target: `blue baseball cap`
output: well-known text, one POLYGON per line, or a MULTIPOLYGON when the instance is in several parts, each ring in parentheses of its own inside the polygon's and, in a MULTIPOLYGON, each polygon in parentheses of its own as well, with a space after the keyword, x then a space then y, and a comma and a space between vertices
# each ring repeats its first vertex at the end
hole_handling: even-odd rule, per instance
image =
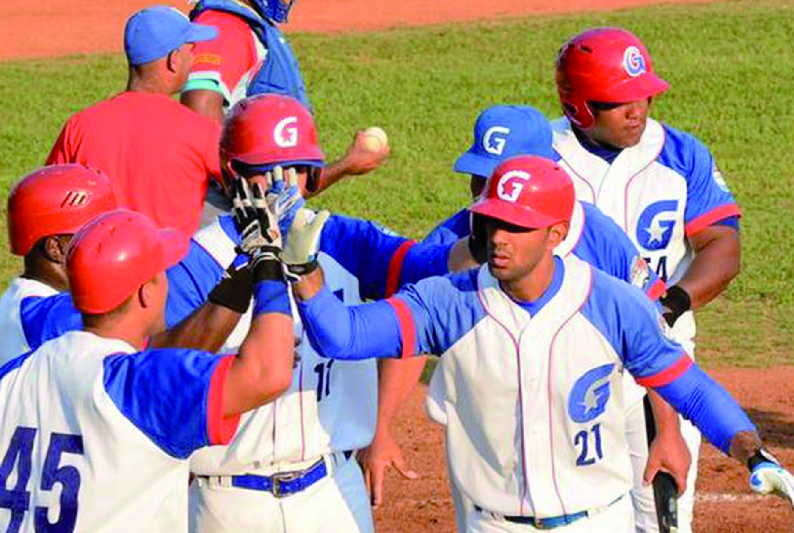
POLYGON ((125 51, 130 65, 137 66, 165 57, 172 51, 187 43, 211 40, 217 37, 218 33, 216 27, 192 23, 183 13, 174 8, 162 5, 157 5, 139 11, 132 15, 128 20, 125 27, 124 38, 125 51))
POLYGON ((474 127, 474 140, 472 146, 456 160, 454 167, 455 172, 489 177, 497 166, 507 158, 522 154, 539 156, 556 161, 552 146, 552 131, 547 119, 541 112, 531 106, 497 105, 484 110, 478 117, 474 127))

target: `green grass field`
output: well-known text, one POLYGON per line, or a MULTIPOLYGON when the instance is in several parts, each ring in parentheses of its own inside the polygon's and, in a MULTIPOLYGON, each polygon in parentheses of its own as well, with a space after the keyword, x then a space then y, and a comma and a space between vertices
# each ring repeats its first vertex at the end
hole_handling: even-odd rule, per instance
MULTIPOLYGON (((416 238, 467 202, 466 179, 450 172, 455 157, 469 145, 473 120, 482 108, 497 103, 533 104, 553 118, 559 113, 553 82, 553 58, 563 40, 587 26, 618 25, 630 28, 644 39, 654 57, 656 70, 672 84, 672 90, 655 102, 654 117, 696 134, 710 146, 743 208, 743 271, 724 296, 699 314, 700 340, 698 357, 707 364, 765 365, 792 362, 788 350, 794 339, 794 295, 791 290, 794 268, 790 253, 794 196, 794 160, 788 153, 794 146, 794 48, 789 44, 794 31, 794 2, 780 0, 741 0, 698 6, 671 6, 571 16, 543 17, 351 35, 296 35, 292 36, 310 88, 325 149, 331 158, 340 155, 355 129, 378 124, 389 132, 393 150, 390 162, 374 175, 347 181, 316 201, 316 206, 381 221, 396 230, 416 238)), ((10 184, 42 162, 68 114, 123 89, 127 69, 122 56, 97 55, 0 64, 0 182, 4 199, 10 184)), ((5 280, 19 269, 18 259, 5 254, 0 265, 0 274, 5 280)))

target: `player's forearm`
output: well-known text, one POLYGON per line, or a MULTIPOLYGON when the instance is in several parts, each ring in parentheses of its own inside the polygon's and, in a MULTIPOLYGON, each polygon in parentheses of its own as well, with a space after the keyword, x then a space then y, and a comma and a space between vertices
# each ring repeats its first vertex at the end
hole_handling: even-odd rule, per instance
POLYGON ((740 271, 740 241, 738 232, 732 228, 721 226, 715 226, 706 229, 692 237, 691 241, 695 249, 695 257, 682 278, 677 284, 689 295, 691 308, 696 309, 706 304, 723 292, 740 271))
POLYGON ((377 432, 389 431, 390 423, 399 409, 405 402, 422 374, 427 357, 416 357, 408 359, 385 359, 380 362, 379 369, 378 409, 377 432))
POLYGON ((294 340, 293 325, 286 283, 279 281, 262 281, 255 288, 255 297, 252 324, 236 358, 230 368, 224 389, 224 415, 229 416, 247 411, 274 400, 289 388, 291 382, 294 363, 294 340))
POLYGON ((648 396, 653 413, 656 426, 656 435, 663 436, 680 434, 680 427, 678 415, 674 408, 663 399, 657 392, 652 389, 647 389, 648 396))
POLYGON ((307 192, 306 196, 310 198, 319 194, 343 179, 348 173, 349 165, 343 158, 324 167, 314 187, 307 192))
POLYGON ((208 302, 189 317, 176 326, 153 337, 151 343, 151 347, 191 348, 216 353, 237 324, 241 314, 223 306, 208 302))
POLYGON ((710 442, 724 452, 732 455, 733 442, 736 436, 743 432, 756 433, 756 428, 738 404, 729 393, 693 363, 685 372, 669 384, 654 388, 664 399, 686 418, 692 422, 710 442))
POLYGON ((298 306, 307 336, 313 347, 321 356, 335 359, 356 360, 379 357, 396 357, 401 354, 402 342, 399 324, 396 315, 388 302, 382 301, 352 306, 346 306, 324 286, 310 299, 299 302, 298 306))

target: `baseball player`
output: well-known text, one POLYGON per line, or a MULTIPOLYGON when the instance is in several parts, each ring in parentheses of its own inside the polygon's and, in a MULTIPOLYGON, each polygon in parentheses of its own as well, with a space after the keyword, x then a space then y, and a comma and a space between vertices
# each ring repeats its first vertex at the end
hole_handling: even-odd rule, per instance
POLYGON ((283 270, 276 257, 280 249, 280 235, 273 215, 252 224, 244 249, 250 252, 255 281, 252 327, 237 356, 217 356, 206 352, 184 349, 145 349, 148 338, 162 328, 168 283, 164 271, 186 252, 186 242, 176 230, 160 230, 143 214, 120 209, 96 217, 75 235, 65 262, 75 305, 83 315, 84 329, 67 333, 0 367, 0 528, 4 531, 178 532, 187 530, 187 457, 198 448, 229 442, 242 413, 272 400, 290 384, 293 361, 292 321, 283 270))
MULTIPOLYGON (((497 165, 509 157, 519 154, 531 154, 553 158, 551 127, 543 114, 531 107, 498 105, 488 108, 479 115, 474 127, 474 141, 469 149, 457 159, 454 169, 470 176, 470 188, 475 202, 483 190, 487 179, 497 165)), ((567 236, 556 251, 561 257, 571 253, 607 273, 641 288, 654 301, 664 292, 664 283, 651 272, 634 245, 617 225, 590 203, 576 201, 567 236)), ((371 446, 362 457, 366 476, 370 477, 374 504, 382 502, 383 468, 392 464, 407 477, 411 477, 389 429, 389 421, 420 376, 425 358, 412 358, 407 360, 383 361, 380 366, 381 393, 379 397, 378 430, 371 446)), ((630 411, 628 433, 631 444, 635 438, 644 441, 636 445, 642 452, 634 463, 639 489, 645 491, 644 478, 653 475, 653 469, 646 472, 648 454, 642 401, 645 390, 626 378, 624 393, 627 397, 625 403, 630 411)), ((682 450, 676 422, 670 428, 663 419, 665 433, 654 448, 656 455, 665 457, 665 469, 674 470, 679 478, 688 469, 687 452, 682 450), (675 455, 683 455, 680 461, 670 462, 675 455), (669 443, 665 453, 663 443, 669 443)), ((468 209, 463 209, 432 231, 423 242, 450 243, 469 236, 472 216, 468 209)), ((466 514, 459 487, 451 486, 459 530, 463 531, 466 514)), ((438 394, 439 380, 433 379, 430 388, 431 398, 438 394)), ((432 399, 429 410, 431 417, 434 412, 432 399)), ((668 414, 674 414, 668 407, 668 414)))
MULTIPOLYGON (((216 27, 220 33, 217 39, 196 44, 196 59, 188 79, 182 90, 182 103, 201 114, 222 123, 226 112, 239 100, 252 95, 271 93, 293 96, 309 109, 309 101, 297 60, 285 37, 278 28, 278 24, 286 23, 293 1, 271 0, 198 0, 189 17, 195 22, 216 27)), ((306 191, 308 195, 317 194, 346 176, 366 173, 375 169, 387 158, 389 151, 387 144, 374 151, 366 145, 364 131, 358 131, 345 155, 339 160, 326 166, 314 184, 306 191)), ((208 201, 217 207, 224 208, 223 197, 211 189, 208 201)))
MULTIPOLYGON (((191 488, 191 532, 241 531, 264 532, 373 531, 372 515, 360 469, 352 455, 371 441, 375 429, 377 376, 375 361, 345 363, 322 359, 303 338, 303 328, 297 323, 295 334, 298 345, 294 379, 287 393, 272 404, 245 415, 231 445, 206 449, 192 455, 191 470, 197 476, 191 488)), ((378 298, 395 291, 401 283, 448 271, 449 246, 417 246, 411 241, 388 232, 371 222, 332 214, 327 222, 296 204, 280 213, 282 227, 299 228, 321 227, 318 260, 324 267, 332 292, 344 302, 355 303, 365 298, 378 298)), ((225 124, 221 142, 221 161, 228 180, 227 191, 236 183, 265 184, 280 177, 295 176, 302 192, 319 174, 324 162, 313 120, 307 109, 291 97, 268 94, 243 99, 233 108, 225 124)), ((176 324, 205 301, 208 290, 236 253, 237 238, 231 230, 233 222, 227 214, 197 234, 195 241, 202 251, 169 271, 170 286, 168 324, 176 324)), ((225 344, 233 352, 249 327, 245 316, 225 344)), ((302 241, 290 230, 287 245, 302 241)))
MULTIPOLYGON (((557 61, 556 82, 565 117, 553 122, 554 144, 560 163, 572 176, 578 198, 595 204, 622 228, 642 253, 649 265, 669 286, 662 299, 664 317, 672 328, 672 334, 693 357, 695 328, 692 310, 704 305, 722 292, 740 270, 739 209, 708 149, 695 137, 648 118, 652 98, 667 90, 668 84, 654 73, 650 56, 641 41, 628 31, 617 28, 601 28, 586 31, 572 38, 561 48, 557 61)), ((689 531, 691 527, 696 470, 693 466, 687 482, 688 490, 679 501, 679 531, 689 531)), ((700 436, 690 424, 683 424, 682 429, 696 466, 700 436)), ((648 511, 653 505, 644 505, 646 520, 638 520, 638 529, 655 531, 656 517, 648 511)))
POLYGON ((763 451, 754 426, 729 394, 697 367, 679 345, 665 337, 661 315, 639 290, 588 265, 572 254, 564 258, 553 253, 567 232, 574 204, 574 187, 564 170, 549 160, 534 156, 520 156, 506 160, 493 173, 485 195, 471 209, 486 218, 488 265, 465 272, 421 281, 385 301, 346 307, 323 285, 322 270, 304 276, 294 287, 309 340, 322 355, 336 359, 409 356, 418 353, 439 353, 447 362, 443 367, 444 404, 438 406, 444 416, 451 474, 475 506, 467 520, 468 532, 521 532, 554 529, 569 532, 630 532, 634 530, 632 506, 627 497, 632 475, 626 436, 621 374, 628 370, 640 384, 653 388, 694 423, 714 445, 750 467, 752 489, 762 493, 777 492, 792 498, 794 478, 763 451))
POLYGON ((109 179, 102 173, 77 164, 65 164, 40 168, 24 177, 10 192, 7 203, 7 223, 10 247, 13 254, 24 257, 24 269, 21 275, 11 280, 0 301, 0 364, 39 346, 44 341, 82 326, 79 314, 74 308, 70 299, 48 298, 68 289, 68 280, 65 262, 67 248, 73 234, 93 217, 115 208, 116 204, 109 179))
POLYGON ((179 229, 188 240, 198 228, 204 199, 210 182, 221 177, 216 149, 221 129, 218 124, 187 109, 171 98, 184 84, 194 59, 193 47, 199 42, 213 38, 218 34, 215 28, 191 23, 185 15, 173 8, 160 5, 144 9, 131 16, 125 26, 124 41, 129 70, 126 90, 72 115, 64 125, 47 159, 47 164, 80 163, 103 171, 110 178, 119 206, 145 213, 160 226, 179 229))

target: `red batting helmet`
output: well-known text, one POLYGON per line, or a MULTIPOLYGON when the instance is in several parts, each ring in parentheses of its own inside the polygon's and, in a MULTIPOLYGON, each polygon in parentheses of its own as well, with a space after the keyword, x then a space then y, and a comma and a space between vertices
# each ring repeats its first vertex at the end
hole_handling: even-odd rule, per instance
POLYGON ((115 208, 116 204, 109 179, 101 172, 76 164, 64 164, 43 167, 29 174, 17 183, 10 193, 7 202, 7 214, 9 238, 12 253, 19 255, 27 255, 36 243, 44 237, 59 234, 73 234, 83 225, 96 215, 115 208))
POLYGON ((507 159, 497 167, 489 179, 486 192, 470 209, 474 213, 501 220, 517 226, 528 228, 545 228, 560 222, 571 220, 575 198, 573 182, 565 171, 551 160, 539 156, 521 155, 507 159))
POLYGON ((76 308, 85 313, 96 314, 108 312, 119 306, 143 284, 180 260, 186 254, 188 242, 178 231, 171 229, 160 229, 145 215, 125 209, 119 209, 99 216, 79 230, 73 237, 67 255, 67 271, 71 292, 76 308))
POLYGON ((324 155, 319 146, 317 131, 311 114, 299 101, 289 96, 274 94, 261 94, 241 100, 233 107, 225 121, 220 143, 221 156, 228 161, 235 161, 251 166, 264 167, 287 163, 297 165, 306 165, 320 167, 324 165, 324 155))
POLYGON ((669 89, 669 84, 653 72, 651 57, 642 42, 632 32, 619 28, 599 28, 586 31, 574 37, 561 47, 556 64, 556 82, 564 113, 573 123, 584 130, 593 126, 594 116, 587 102, 627 103, 645 99, 659 94, 669 89))

